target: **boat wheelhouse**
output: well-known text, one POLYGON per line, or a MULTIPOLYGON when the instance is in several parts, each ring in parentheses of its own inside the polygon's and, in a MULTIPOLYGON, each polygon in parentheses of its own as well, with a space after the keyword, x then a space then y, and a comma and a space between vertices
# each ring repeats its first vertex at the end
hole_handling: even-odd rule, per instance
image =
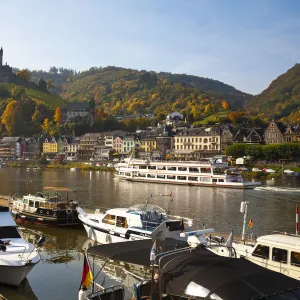
POLYGON ((244 181, 241 172, 233 168, 228 167, 227 163, 220 163, 208 161, 196 162, 163 162, 143 160, 133 159, 127 159, 129 160, 116 165, 116 171, 115 175, 119 178, 131 181, 161 183, 180 184, 202 186, 222 187, 233 188, 253 188, 260 185, 260 182, 250 182, 244 181))
POLYGON ((155 205, 146 203, 144 204, 138 204, 128 208, 118 208, 101 211, 100 209, 96 209, 94 214, 87 213, 80 207, 77 208, 79 217, 88 235, 88 238, 92 239, 100 243, 113 243, 117 242, 138 240, 145 239, 150 239, 161 231, 166 232, 166 237, 181 240, 180 233, 183 231, 190 231, 194 220, 178 216, 174 216, 169 214, 163 209, 155 205))
POLYGON ((71 197, 75 197, 73 191, 67 188, 59 187, 45 187, 43 192, 39 192, 35 195, 30 194, 19 198, 12 197, 9 201, 9 206, 12 214, 16 220, 20 221, 40 223, 49 225, 60 226, 74 226, 80 224, 76 208, 79 204, 71 197))

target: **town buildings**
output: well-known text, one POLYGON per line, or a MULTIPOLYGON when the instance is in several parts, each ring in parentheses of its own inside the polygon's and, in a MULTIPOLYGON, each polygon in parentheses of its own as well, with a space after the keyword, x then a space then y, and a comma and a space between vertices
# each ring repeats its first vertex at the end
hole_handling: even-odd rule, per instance
MULTIPOLYGON (((272 120, 266 129, 257 127, 251 127, 246 124, 234 125, 209 126, 197 128, 189 128, 188 124, 181 124, 181 126, 163 124, 156 127, 149 127, 143 130, 137 129, 135 133, 131 132, 126 132, 118 130, 99 133, 87 133, 79 137, 58 138, 52 137, 47 137, 42 140, 29 138, 25 139, 18 137, 4 137, 0 142, 0 158, 5 158, 9 159, 18 158, 39 158, 41 154, 45 157, 54 158, 60 156, 67 160, 92 161, 102 161, 116 159, 120 159, 134 153, 134 156, 147 159, 177 159, 196 160, 207 157, 223 154, 230 145, 239 143, 254 144, 299 143, 300 141, 300 126, 284 126, 280 123, 272 120)), ((183 116, 175 112, 166 117, 170 121, 183 121, 183 116)))

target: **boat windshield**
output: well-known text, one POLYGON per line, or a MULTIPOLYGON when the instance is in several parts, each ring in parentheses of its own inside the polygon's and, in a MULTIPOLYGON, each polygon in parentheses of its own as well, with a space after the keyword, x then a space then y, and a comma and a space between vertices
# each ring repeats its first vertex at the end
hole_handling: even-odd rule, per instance
POLYGON ((127 213, 134 213, 139 214, 146 211, 156 211, 157 213, 166 214, 165 210, 157 205, 149 204, 143 203, 145 204, 137 204, 133 206, 128 209, 127 213))

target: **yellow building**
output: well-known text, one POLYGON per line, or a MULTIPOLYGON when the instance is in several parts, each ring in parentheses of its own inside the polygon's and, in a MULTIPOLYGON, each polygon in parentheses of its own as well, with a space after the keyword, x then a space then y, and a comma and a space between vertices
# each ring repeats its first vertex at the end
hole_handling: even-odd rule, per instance
POLYGON ((190 128, 192 129, 187 129, 174 137, 174 146, 175 154, 185 154, 194 152, 215 151, 220 151, 221 147, 221 140, 220 133, 216 131, 207 131, 201 128, 190 128))
POLYGON ((50 141, 47 139, 45 139, 45 142, 43 144, 43 153, 58 153, 58 144, 55 139, 56 138, 52 138, 52 140, 50 141))
POLYGON ((157 148, 156 138, 153 136, 149 137, 143 137, 140 141, 140 148, 145 152, 150 152, 156 150, 157 148))

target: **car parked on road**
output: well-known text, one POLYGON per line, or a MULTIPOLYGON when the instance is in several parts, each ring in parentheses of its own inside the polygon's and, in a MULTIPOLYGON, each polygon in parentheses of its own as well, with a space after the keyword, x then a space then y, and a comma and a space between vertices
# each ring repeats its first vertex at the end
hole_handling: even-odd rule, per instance
POLYGON ((252 168, 252 172, 261 172, 262 170, 258 168, 252 168))
POLYGON ((240 171, 248 171, 248 168, 244 167, 241 167, 237 169, 240 171))
POLYGON ((276 173, 276 171, 272 169, 263 169, 264 172, 269 173, 276 173))
POLYGON ((283 173, 288 174, 294 174, 295 172, 289 169, 287 169, 283 171, 285 172, 283 173))

